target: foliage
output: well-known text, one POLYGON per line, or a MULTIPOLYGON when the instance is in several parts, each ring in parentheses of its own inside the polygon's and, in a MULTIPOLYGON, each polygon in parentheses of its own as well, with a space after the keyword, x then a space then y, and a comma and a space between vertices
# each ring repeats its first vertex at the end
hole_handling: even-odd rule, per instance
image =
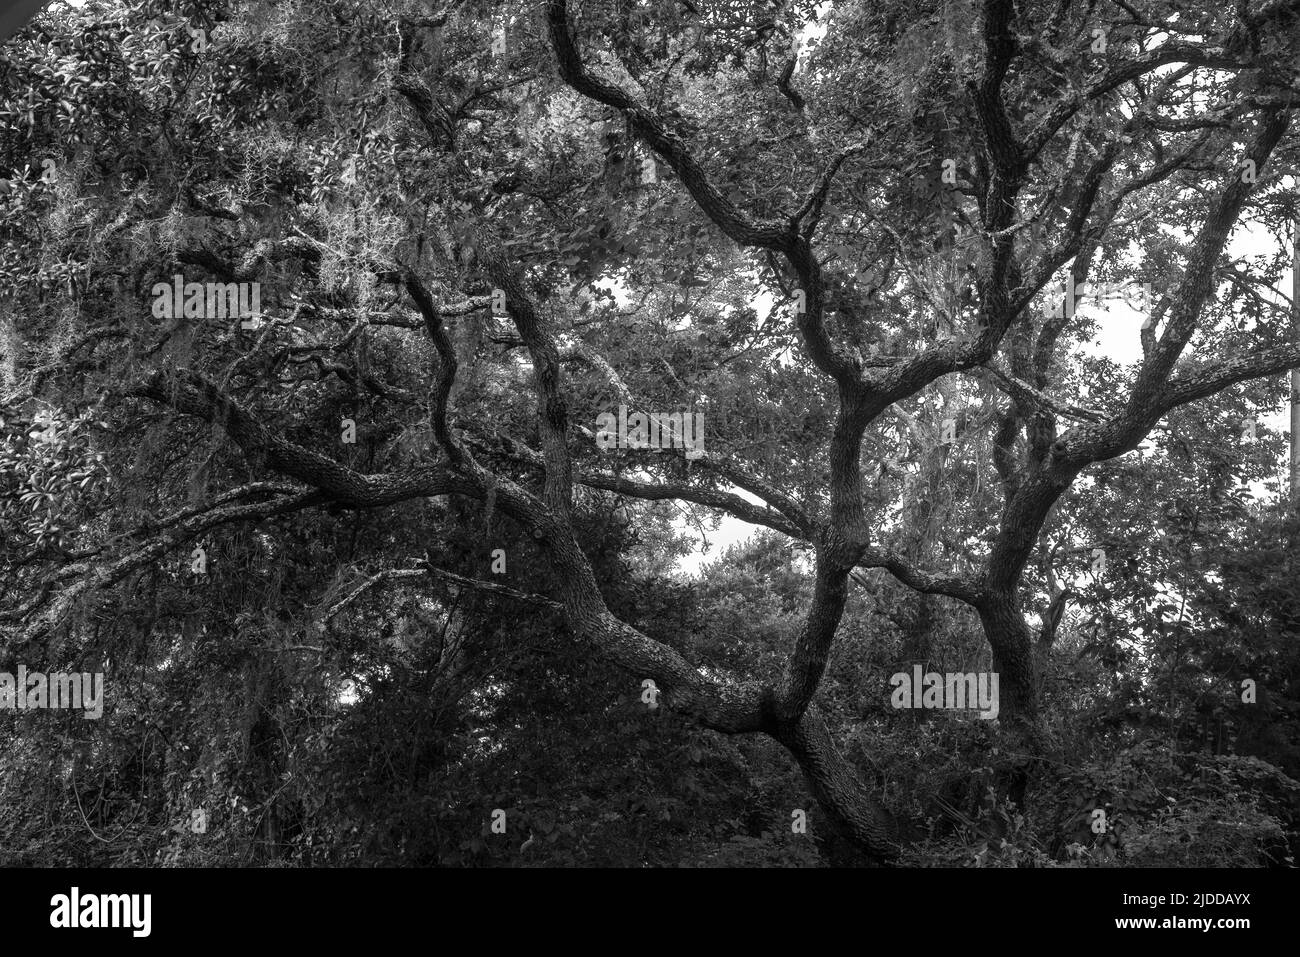
POLYGON ((1144 2, 1108 9, 1041 2, 524 2, 477 0, 93 0, 52 8, 5 44, 0 64, 0 670, 104 672, 111 691, 105 717, 0 711, 0 864, 355 866, 838 866, 880 857, 807 780, 833 765, 917 831, 898 862, 922 867, 1293 866, 1300 813, 1298 521, 1280 478, 1286 437, 1261 421, 1284 403, 1287 332, 1275 299, 1297 210, 1295 129, 1270 132, 1293 105, 1295 17, 1246 25, 1224 4, 1144 2), (1052 320, 1052 278, 1155 287, 1170 363, 1130 328, 1133 362, 1097 353, 1105 309, 1052 320), (1006 714, 997 722, 890 706, 889 677, 919 665, 929 672, 1003 672, 1006 714), (704 415, 707 453, 601 451, 592 439, 597 415, 628 405, 704 415), (257 316, 165 315, 154 287, 185 281, 259 284, 257 316), (755 529, 691 578, 676 566, 724 516, 755 529), (800 674, 813 676, 814 708, 783 724, 776 707, 800 674), (587 87, 559 57, 546 18, 562 10, 587 87), (1149 62, 1167 43, 1185 56, 1098 86, 1114 63, 1149 62), (1226 243, 1240 220, 1269 240, 1245 255, 1226 243), (1233 186, 1250 149, 1267 158, 1253 190, 1233 186), (638 108, 616 107, 592 80, 636 94, 638 108), (1091 53, 1091 29, 1104 17, 1111 59, 1091 53), (648 708, 642 684, 653 673, 665 705, 648 708), (813 712, 830 739, 807 751, 813 712), (1212 382, 1191 401, 1169 391, 1212 382))

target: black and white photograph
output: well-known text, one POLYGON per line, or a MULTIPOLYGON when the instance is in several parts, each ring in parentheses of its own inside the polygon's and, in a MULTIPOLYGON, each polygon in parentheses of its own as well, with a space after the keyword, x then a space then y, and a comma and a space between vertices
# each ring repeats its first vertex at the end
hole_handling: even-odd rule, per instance
POLYGON ((1180 929, 1230 947, 1250 937, 1253 902, 1232 875, 1295 871, 1300 826, 1300 0, 15 0, 0 15, 0 870, 56 880, 24 923, 132 941, 168 908, 111 881, 257 880, 329 888, 332 874, 545 869, 550 871, 853 870, 879 910, 918 872, 981 894, 1015 879, 1044 902, 1106 880, 1086 909, 1112 939, 1180 929))

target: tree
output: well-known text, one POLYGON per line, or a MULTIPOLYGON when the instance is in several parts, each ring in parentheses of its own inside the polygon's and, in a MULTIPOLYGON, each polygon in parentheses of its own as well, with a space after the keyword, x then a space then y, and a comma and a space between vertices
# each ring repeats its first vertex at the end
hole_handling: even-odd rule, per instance
MULTIPOLYGON (((1084 535, 1100 481, 1165 422, 1175 431, 1198 402, 1237 402, 1246 382, 1269 404, 1300 357, 1266 291, 1276 285, 1286 254, 1232 255, 1228 240, 1245 220, 1281 236, 1295 217, 1300 16, 1295 2, 1072 5, 1002 0, 834 5, 821 23, 813 3, 448 3, 280 4, 133 0, 45 18, 10 46, 1 119, 8 361, 4 568, 10 657, 87 648, 144 579, 163 579, 176 596, 209 586, 186 570, 197 547, 220 568, 227 528, 251 528, 263 563, 277 556, 276 528, 295 527, 321 569, 343 574, 360 559, 390 586, 425 591, 439 580, 558 610, 572 646, 658 688, 660 706, 726 735, 764 734, 789 751, 827 815, 874 858, 893 861, 916 833, 843 754, 819 697, 855 581, 878 590, 880 568, 912 594, 902 623, 920 649, 936 612, 977 620, 1001 683, 1000 726, 1016 761, 1003 784, 1018 801, 1049 740, 1040 676, 1069 596, 1070 554, 1108 546, 1084 535), (592 529, 613 496, 736 517, 808 549, 812 588, 780 667, 702 668, 680 641, 620 617, 597 577, 592 529), (1080 358, 1097 318, 1052 284, 1152 287, 1134 367, 1080 358), (706 447, 600 451, 599 416, 618 408, 702 414, 706 447), (185 283, 259 283, 261 313, 212 315, 210 301, 159 307, 175 274, 185 283), (436 563, 432 542, 468 501, 483 509, 482 539, 452 568, 436 563), (346 555, 307 543, 335 541, 348 512, 401 515, 355 523, 346 555)), ((626 506, 617 515, 663 534, 664 510, 626 506)))

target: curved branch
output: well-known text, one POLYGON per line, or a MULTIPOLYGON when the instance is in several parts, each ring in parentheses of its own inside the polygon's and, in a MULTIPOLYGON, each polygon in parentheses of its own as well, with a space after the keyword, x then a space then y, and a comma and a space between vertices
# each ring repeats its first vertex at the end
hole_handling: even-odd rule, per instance
POLYGON ((220 525, 241 521, 257 521, 320 504, 323 499, 315 490, 308 490, 262 503, 226 506, 204 511, 178 523, 159 537, 105 564, 82 561, 60 571, 60 577, 76 577, 74 581, 62 589, 46 609, 27 622, 19 637, 19 643, 23 644, 42 639, 69 619, 78 600, 91 593, 103 590, 122 581, 131 573, 153 562, 203 533, 220 525))
POLYGON ((386 569, 370 576, 343 598, 331 606, 319 619, 320 624, 326 624, 354 603, 368 591, 383 583, 393 580, 438 578, 459 586, 466 587, 525 602, 560 609, 560 603, 543 596, 522 592, 504 585, 467 577, 424 563, 420 567, 408 569, 386 569))
POLYGON ((414 466, 391 473, 376 475, 361 474, 334 460, 278 436, 208 380, 194 371, 156 371, 121 390, 124 395, 145 398, 220 426, 251 459, 320 491, 339 504, 360 508, 378 507, 411 499, 451 493, 475 494, 478 486, 467 477, 431 466, 414 466))
POLYGON ((413 271, 407 271, 403 281, 423 319, 426 331, 435 348, 437 359, 433 373, 433 384, 430 390, 430 420, 435 437, 446 453, 454 467, 463 461, 465 453, 448 428, 448 400, 457 372, 458 364, 454 349, 443 325, 440 309, 413 271))

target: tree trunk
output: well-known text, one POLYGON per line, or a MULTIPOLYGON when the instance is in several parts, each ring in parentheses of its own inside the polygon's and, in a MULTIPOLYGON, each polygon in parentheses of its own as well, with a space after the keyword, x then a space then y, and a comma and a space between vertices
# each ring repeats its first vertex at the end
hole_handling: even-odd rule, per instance
MULTIPOLYGON (((1300 511, 1300 369, 1293 369, 1290 373, 1290 493, 1292 509, 1300 511)), ((1293 228, 1293 264, 1291 298, 1291 342, 1300 345, 1300 216, 1296 217, 1293 228)))
POLYGON ((862 849, 872 861, 885 864, 894 862, 904 846, 914 841, 918 835, 910 823, 894 815, 883 805, 857 769, 838 750, 820 713, 813 704, 795 725, 774 731, 773 737, 785 746, 798 762, 813 793, 834 827, 862 849))
POLYGON ((993 667, 999 678, 999 718, 1004 725, 1017 724, 1031 728, 1039 722, 1039 676, 1031 632, 1012 595, 992 595, 980 610, 981 622, 993 652, 993 667))

